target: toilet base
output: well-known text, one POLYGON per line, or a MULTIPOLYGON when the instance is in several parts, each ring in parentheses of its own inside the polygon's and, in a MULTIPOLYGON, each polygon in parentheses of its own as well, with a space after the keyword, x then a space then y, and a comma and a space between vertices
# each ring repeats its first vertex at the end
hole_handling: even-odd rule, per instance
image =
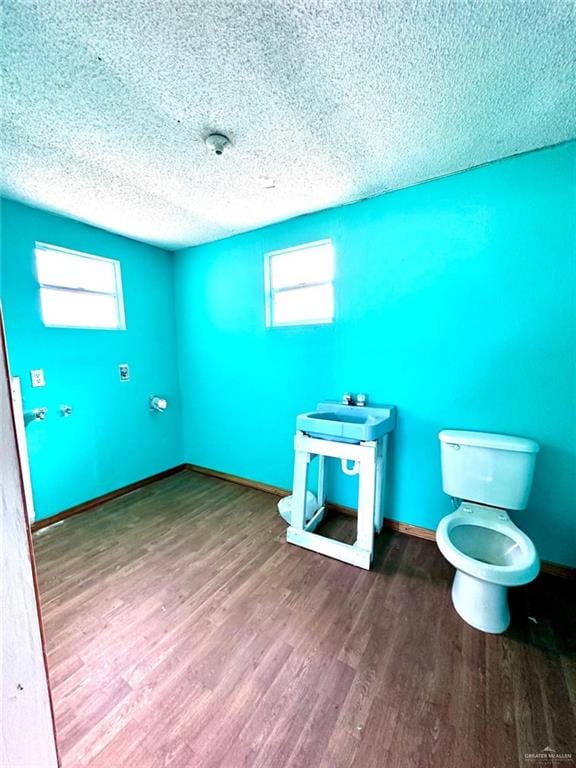
POLYGON ((504 632, 510 624, 510 616, 507 595, 507 587, 478 579, 457 569, 452 588, 452 599, 455 609, 462 619, 475 628, 483 632, 498 634, 504 632))

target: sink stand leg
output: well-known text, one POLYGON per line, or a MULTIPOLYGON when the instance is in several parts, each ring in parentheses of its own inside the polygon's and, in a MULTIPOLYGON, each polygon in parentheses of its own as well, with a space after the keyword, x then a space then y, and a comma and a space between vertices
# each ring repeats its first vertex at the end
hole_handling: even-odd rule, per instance
POLYGON ((374 527, 376 532, 380 533, 383 527, 384 515, 384 489, 383 484, 386 471, 387 445, 389 435, 385 435, 378 443, 376 462, 375 495, 375 504, 374 527))
POLYGON ((318 455, 318 489, 317 494, 318 504, 319 508, 324 507, 326 498, 326 475, 325 456, 321 455, 318 455))
POLYGON ((361 464, 359 478, 358 510, 357 517, 357 536, 356 545, 362 549, 369 551, 371 558, 373 553, 375 510, 376 450, 374 450, 373 454, 365 459, 361 464))
POLYGON ((311 457, 310 453, 296 449, 295 453, 292 508, 291 523, 292 527, 303 531, 305 527, 306 492, 307 490, 308 470, 311 457))

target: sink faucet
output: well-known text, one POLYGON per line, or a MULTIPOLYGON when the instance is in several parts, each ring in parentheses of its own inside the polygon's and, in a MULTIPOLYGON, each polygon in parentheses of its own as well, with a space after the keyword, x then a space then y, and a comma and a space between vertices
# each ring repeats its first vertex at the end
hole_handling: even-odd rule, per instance
POLYGON ((366 394, 362 393, 358 393, 355 398, 352 393, 346 392, 342 398, 342 404, 352 406, 362 407, 366 405, 367 399, 366 394))

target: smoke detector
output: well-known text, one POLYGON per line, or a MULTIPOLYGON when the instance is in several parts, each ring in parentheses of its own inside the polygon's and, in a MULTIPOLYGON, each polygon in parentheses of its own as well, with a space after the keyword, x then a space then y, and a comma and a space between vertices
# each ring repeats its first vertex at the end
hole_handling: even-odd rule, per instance
POLYGON ((208 153, 219 156, 223 154, 225 148, 230 145, 230 140, 224 135, 216 133, 208 135, 205 139, 205 143, 208 153))

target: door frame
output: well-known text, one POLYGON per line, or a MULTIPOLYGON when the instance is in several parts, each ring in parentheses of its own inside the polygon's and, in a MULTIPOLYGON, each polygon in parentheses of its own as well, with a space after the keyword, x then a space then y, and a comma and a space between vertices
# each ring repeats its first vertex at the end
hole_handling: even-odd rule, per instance
POLYGON ((17 433, 1 302, 0 304, 0 336, 2 348, 0 355, 0 419, 2 446, 0 453, 2 547, 2 679, 1 692, 2 730, 0 761, 3 765, 34 765, 43 768, 56 768, 61 765, 58 751, 53 704, 49 680, 45 639, 30 524, 26 510, 26 501, 21 461, 16 437, 17 433))

